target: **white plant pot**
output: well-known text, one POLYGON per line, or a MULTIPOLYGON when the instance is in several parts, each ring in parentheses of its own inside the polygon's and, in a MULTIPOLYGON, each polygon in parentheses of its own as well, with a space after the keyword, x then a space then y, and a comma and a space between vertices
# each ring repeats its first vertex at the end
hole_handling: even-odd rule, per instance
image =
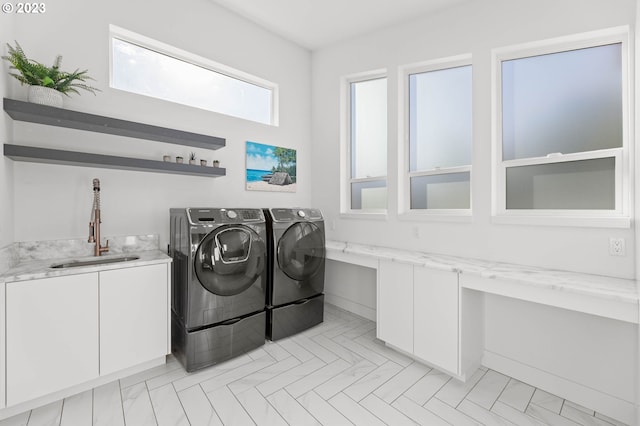
POLYGON ((39 104, 57 107, 63 107, 63 97, 62 93, 54 89, 42 86, 32 86, 34 85, 28 87, 28 102, 39 104))

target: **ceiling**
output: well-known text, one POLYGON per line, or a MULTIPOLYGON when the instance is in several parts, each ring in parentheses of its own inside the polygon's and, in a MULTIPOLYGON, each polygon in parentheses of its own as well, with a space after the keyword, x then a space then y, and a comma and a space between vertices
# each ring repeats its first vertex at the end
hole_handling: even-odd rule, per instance
POLYGON ((309 50, 313 50, 405 21, 471 0, 212 0, 212 1, 309 50))

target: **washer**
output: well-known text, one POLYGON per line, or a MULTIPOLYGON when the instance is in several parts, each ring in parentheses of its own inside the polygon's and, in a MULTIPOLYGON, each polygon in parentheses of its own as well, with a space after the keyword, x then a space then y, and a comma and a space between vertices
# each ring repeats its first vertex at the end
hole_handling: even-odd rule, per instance
POLYGON ((184 208, 170 210, 170 240, 169 251, 172 258, 172 351, 188 372, 218 363, 258 347, 264 344, 266 321, 265 302, 268 270, 267 261, 267 239, 265 218, 262 209, 184 208))
POLYGON ((297 333, 323 322, 324 300, 325 252, 325 230, 323 217, 320 209, 286 208, 264 209, 267 221, 269 260, 269 284, 267 288, 267 339, 277 340, 297 333))

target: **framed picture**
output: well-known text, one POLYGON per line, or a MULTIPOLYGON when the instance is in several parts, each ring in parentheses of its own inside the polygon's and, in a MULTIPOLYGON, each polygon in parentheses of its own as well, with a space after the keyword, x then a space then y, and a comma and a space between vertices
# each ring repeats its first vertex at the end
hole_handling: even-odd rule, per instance
POLYGON ((297 165, 296 162, 296 150, 288 148, 279 147, 248 141, 246 143, 246 189, 253 191, 288 192, 296 192, 297 165))

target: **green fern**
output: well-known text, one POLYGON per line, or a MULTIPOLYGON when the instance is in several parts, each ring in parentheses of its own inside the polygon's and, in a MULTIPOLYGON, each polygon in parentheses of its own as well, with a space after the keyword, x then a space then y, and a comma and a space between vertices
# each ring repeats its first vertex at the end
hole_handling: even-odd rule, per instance
POLYGON ((11 64, 10 69, 18 71, 20 73, 12 72, 8 73, 18 80, 22 84, 48 87, 56 90, 68 96, 72 93, 79 94, 78 89, 89 91, 95 95, 95 92, 100 90, 87 84, 87 80, 95 80, 87 75, 88 70, 80 71, 77 69, 72 72, 65 72, 60 70, 62 59, 61 55, 57 56, 52 67, 49 67, 27 57, 17 40, 15 48, 7 43, 9 55, 1 57, 11 64))

